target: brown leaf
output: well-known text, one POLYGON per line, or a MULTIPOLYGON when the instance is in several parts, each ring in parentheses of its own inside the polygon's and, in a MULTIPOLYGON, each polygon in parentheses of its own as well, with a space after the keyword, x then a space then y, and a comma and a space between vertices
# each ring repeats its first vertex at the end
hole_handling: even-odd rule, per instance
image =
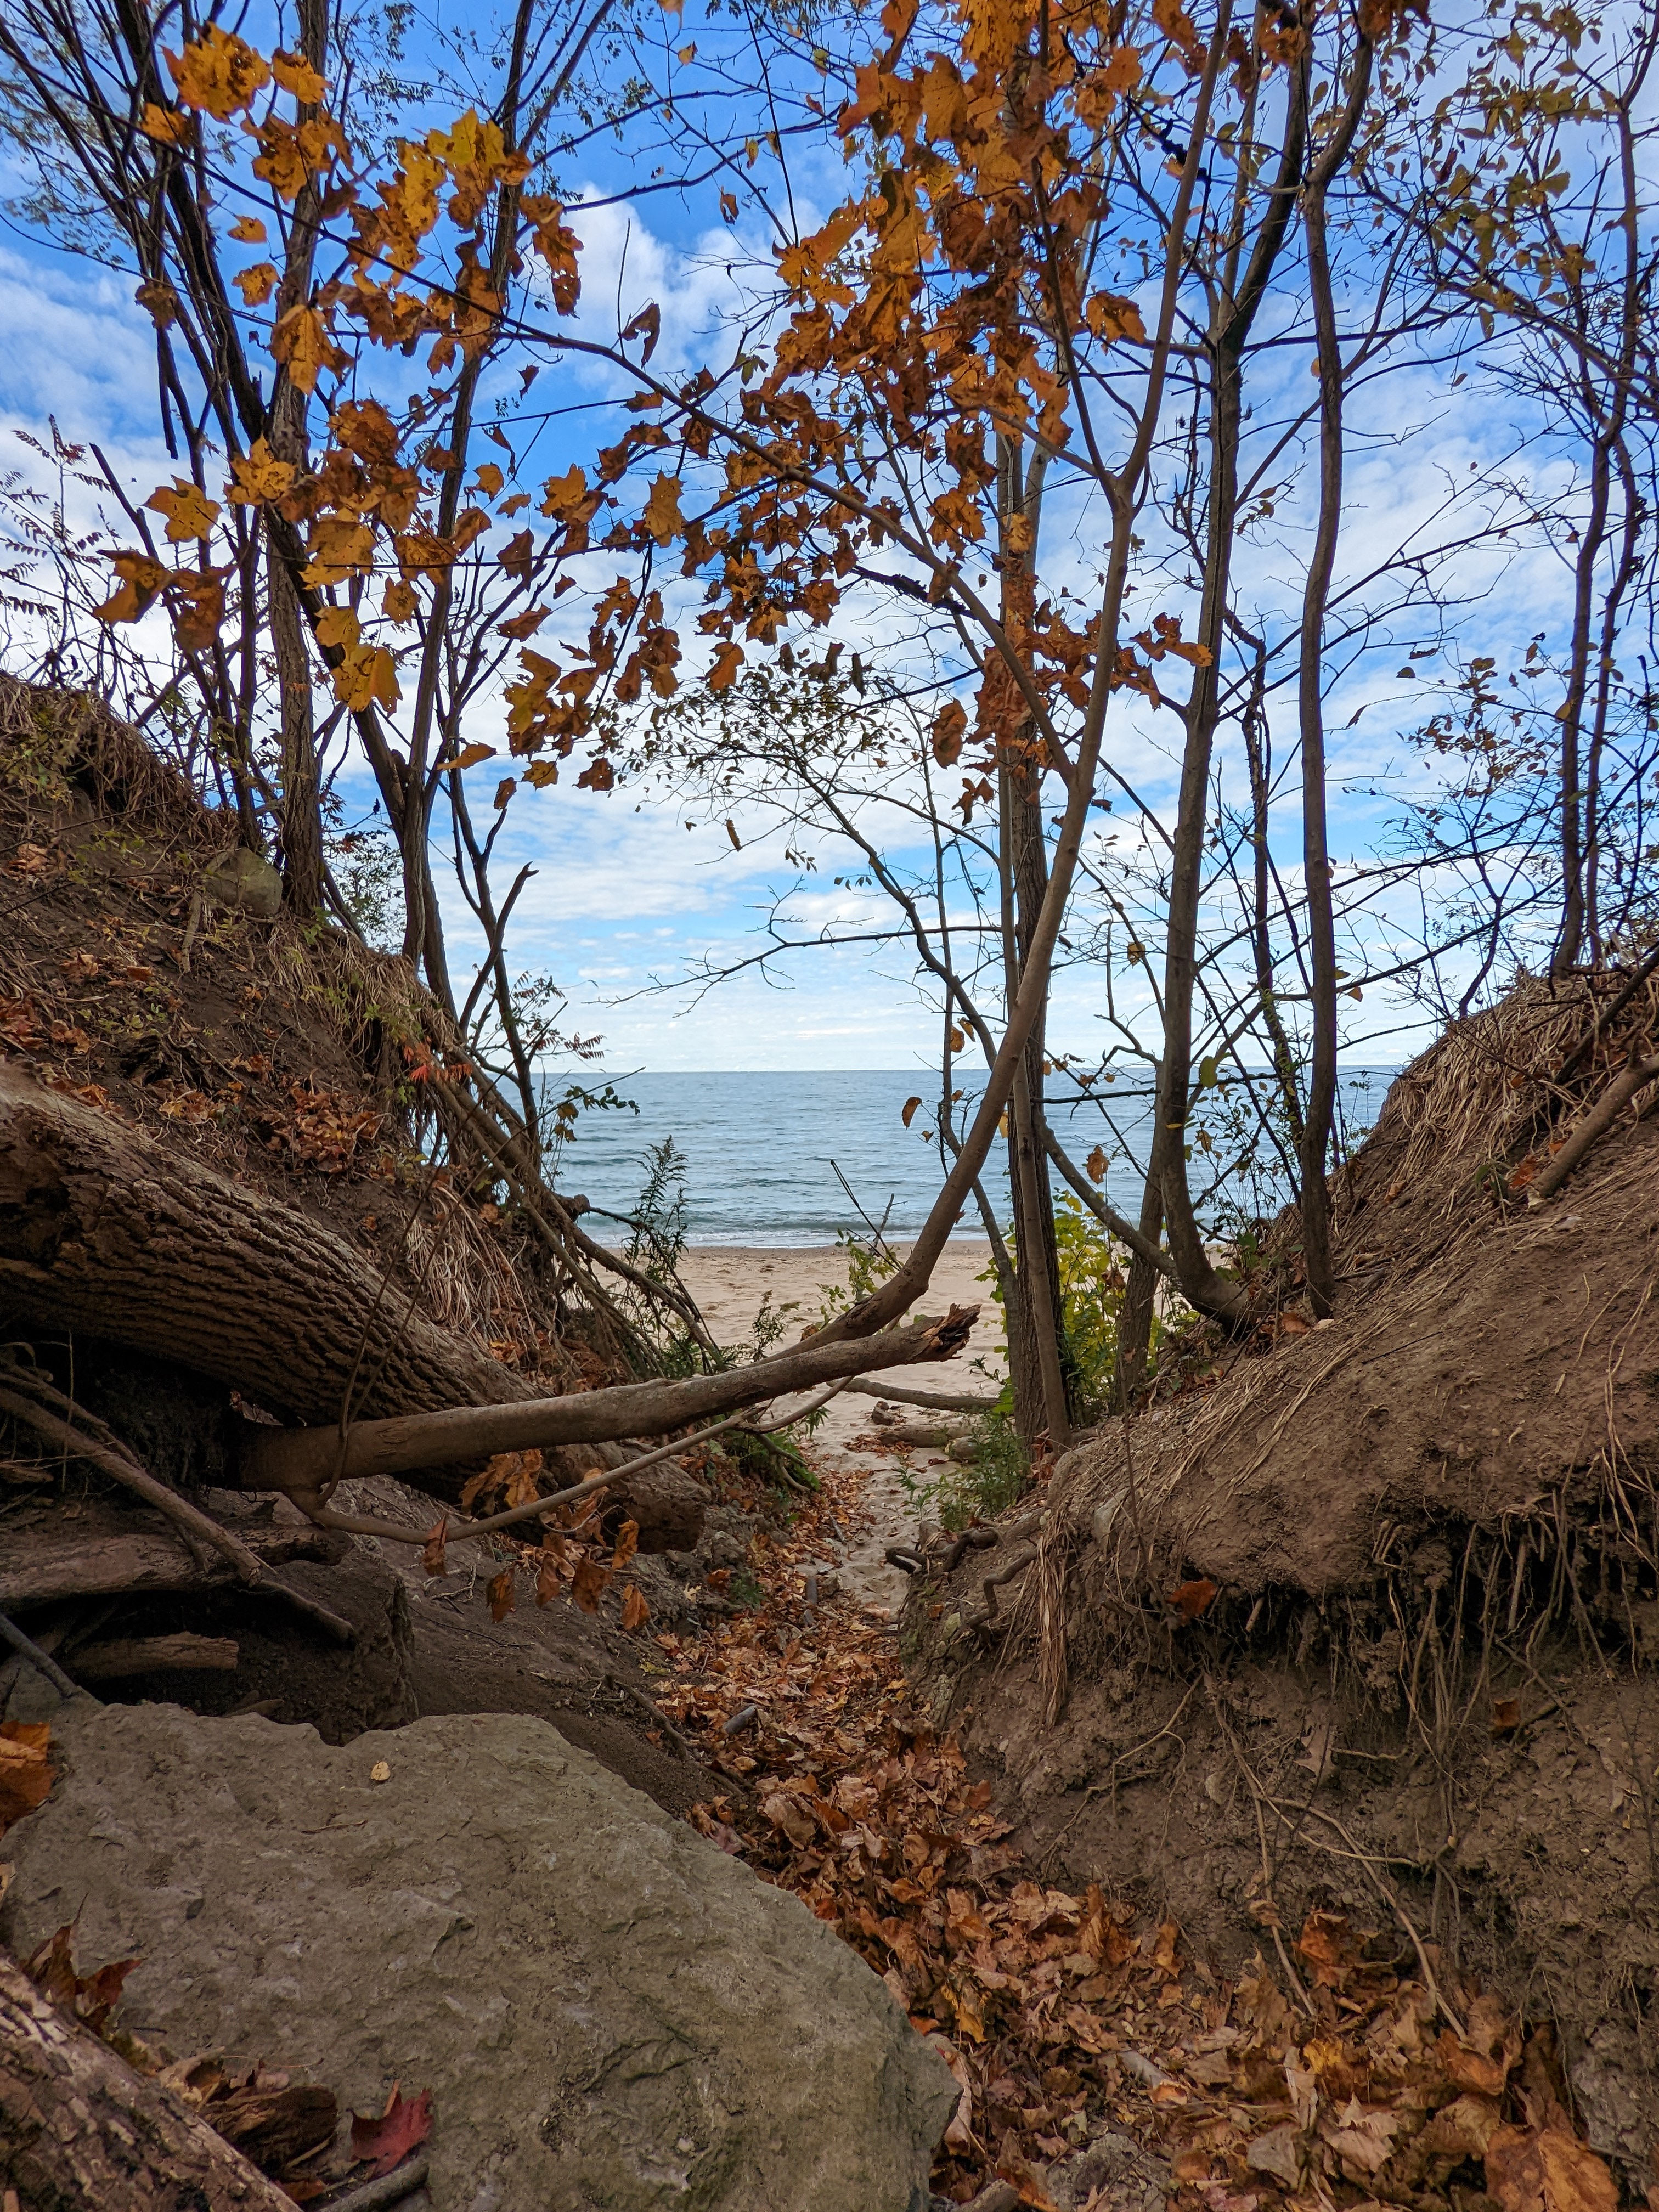
POLYGON ((610 1579, 609 1569, 590 1557, 584 1557, 577 1565, 571 1585, 571 1595, 580 1608, 589 1614, 597 1613, 600 1599, 610 1579))
POLYGON ((121 1992, 125 1978, 140 1962, 136 1956, 106 1964, 84 1977, 76 1972, 72 1958, 73 1925, 65 1923, 26 1964, 25 1972, 53 2002, 82 2021, 94 2033, 101 2033, 121 1992))
POLYGON ((805 1849, 812 1843, 816 1832, 812 1820, 796 1798, 777 1790, 763 1800, 762 1812, 770 1824, 799 1848, 805 1849))
POLYGON ((1496 1738, 1515 1734, 1522 1723, 1519 1700, 1514 1697, 1493 1699, 1492 1717, 1490 1725, 1492 1735, 1496 1738))
POLYGON ((650 1607, 638 1585, 630 1585, 626 1592, 622 1613, 622 1626, 626 1632, 634 1632, 642 1627, 650 1618, 650 1607))
POLYGON ((446 1539, 448 1516, 446 1513, 428 1534, 422 1553, 422 1565, 428 1576, 441 1576, 447 1572, 446 1551, 446 1539))
POLYGON ((499 1624, 515 1608, 514 1574, 513 1567, 509 1565, 489 1581, 486 1593, 492 1620, 499 1624))
POLYGON ((619 1574, 629 1565, 637 1552, 639 1534, 638 1524, 631 1519, 624 1522, 617 1537, 611 1564, 611 1572, 619 1574))
POLYGON ((54 1774, 46 1759, 51 1731, 46 1723, 0 1722, 0 1834, 14 1821, 42 1804, 51 1791, 54 1774))
POLYGON ((371 2179, 390 2173, 407 2154, 429 2137, 433 2123, 431 2092, 422 2090, 412 2101, 402 2099, 399 2083, 394 2083, 384 2111, 380 2116, 353 2114, 351 2144, 354 2159, 372 2160, 371 2179))

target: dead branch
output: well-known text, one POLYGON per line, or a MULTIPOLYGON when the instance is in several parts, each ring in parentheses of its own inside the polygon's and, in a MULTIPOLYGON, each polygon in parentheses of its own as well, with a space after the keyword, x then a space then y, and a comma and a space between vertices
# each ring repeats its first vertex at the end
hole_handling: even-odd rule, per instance
POLYGON ((1570 1132, 1561 1147, 1534 1177, 1528 1190, 1528 1206, 1540 1206, 1561 1187, 1595 1144, 1641 1090, 1659 1078, 1659 1058, 1640 1060, 1633 1048, 1628 1062, 1570 1132))
POLYGON ((242 1440, 241 1487, 319 1499, 324 1486, 334 1480, 385 1474, 404 1475, 420 1487, 424 1471, 500 1453, 559 1445, 613 1442, 620 1437, 664 1434, 729 1412, 883 1367, 948 1359, 966 1344, 978 1309, 953 1309, 942 1322, 871 1337, 805 1346, 750 1364, 680 1380, 643 1382, 524 1403, 466 1407, 352 1425, 343 1437, 337 1426, 285 1430, 249 1426, 242 1440))

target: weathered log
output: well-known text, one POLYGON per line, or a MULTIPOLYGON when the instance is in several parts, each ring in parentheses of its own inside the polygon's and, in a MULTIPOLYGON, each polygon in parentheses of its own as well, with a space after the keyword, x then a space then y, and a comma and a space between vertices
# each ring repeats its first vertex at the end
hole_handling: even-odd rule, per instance
POLYGON ((242 1444, 241 1480, 245 1487, 313 1496, 331 1478, 397 1474, 418 1480, 428 1470, 490 1454, 665 1434, 738 1408, 795 1394, 872 1369, 946 1359, 966 1345, 978 1310, 953 1308, 944 1320, 874 1337, 810 1346, 748 1364, 684 1379, 644 1382, 525 1403, 467 1407, 451 1411, 353 1424, 343 1441, 337 1428, 282 1430, 249 1425, 242 1444))
POLYGON ((119 1679, 163 1669, 197 1671, 234 1671, 238 1664, 239 1649, 234 1638, 204 1637, 187 1631, 153 1637, 118 1639, 88 1645, 74 1654, 70 1662, 76 1674, 87 1681, 119 1679))
POLYGON ((371 1261, 323 1223, 83 1103, 48 1089, 15 1066, 0 1066, 0 1310, 37 1330, 41 1324, 125 1346, 215 1378, 289 1421, 334 1422, 348 1401, 354 1414, 372 1417, 531 1398, 533 1388, 476 1344, 413 1311, 409 1291, 385 1281, 371 1261))
POLYGON ((120 2212, 176 2212, 183 2204, 203 2208, 203 2212, 293 2212, 289 2197, 171 2094, 128 2065, 111 2047, 49 2002, 9 1957, 0 1954, 0 2179, 33 2212, 79 2212, 84 2207, 120 2208, 120 2212))
MULTIPOLYGON (((234 1585, 237 1578, 228 1561, 198 1562, 173 1534, 161 1529, 118 1531, 54 1518, 43 1525, 9 1534, 0 1569, 0 1612, 34 1608, 73 1598, 193 1591, 234 1585)), ((295 1558, 331 1557, 330 1540, 322 1532, 305 1529, 264 1532, 269 1540, 256 1541, 253 1548, 268 1566, 295 1558)), ((273 1589, 269 1578, 261 1589, 273 1589)))

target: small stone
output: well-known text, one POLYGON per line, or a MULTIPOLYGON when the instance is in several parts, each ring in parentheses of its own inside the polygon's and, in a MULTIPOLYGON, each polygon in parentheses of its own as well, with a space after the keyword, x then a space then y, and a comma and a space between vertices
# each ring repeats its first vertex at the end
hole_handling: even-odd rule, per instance
POLYGON ((373 1784, 387 1784, 392 1778, 392 1771, 389 1763, 383 1759, 375 1763, 371 1770, 370 1779, 373 1784))

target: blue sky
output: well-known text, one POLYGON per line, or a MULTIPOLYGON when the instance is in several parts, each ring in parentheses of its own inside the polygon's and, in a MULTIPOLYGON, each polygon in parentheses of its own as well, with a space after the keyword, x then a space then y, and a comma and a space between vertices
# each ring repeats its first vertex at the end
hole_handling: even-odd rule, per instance
MULTIPOLYGON (((520 793, 502 844, 503 880, 525 860, 538 871, 518 909, 514 965, 550 972, 569 994, 568 1026, 604 1034, 613 1067, 682 1068, 905 1067, 933 1060, 937 1022, 919 1009, 902 950, 798 953, 771 978, 755 970, 701 996, 653 986, 752 951, 775 890, 791 880, 780 835, 763 807, 732 809, 742 849, 735 851, 722 819, 659 804, 622 785, 605 796, 577 791, 569 779, 544 794, 520 793)), ((46 438, 50 416, 70 441, 98 441, 140 498, 167 471, 154 421, 150 327, 121 277, 8 229, 0 234, 0 428, 4 463, 41 482, 42 465, 12 434, 46 438)), ((1341 574, 1358 575, 1468 483, 1512 453, 1518 469, 1557 470, 1553 455, 1516 453, 1526 428, 1478 385, 1425 365, 1363 398, 1351 459, 1341 574)), ((585 239, 584 312, 611 325, 650 298, 664 309, 663 362, 689 361, 742 291, 741 252, 764 245, 750 215, 734 234, 708 224, 705 208, 664 193, 630 210, 592 204, 573 217, 585 239)), ((1364 861, 1381 847, 1392 812, 1387 793, 1420 771, 1403 757, 1400 732, 1443 664, 1426 656, 1409 684, 1395 673, 1411 653, 1432 644, 1407 614, 1382 630, 1370 655, 1344 677, 1330 704, 1342 777, 1332 839, 1340 856, 1364 861)), ((1566 570, 1560 550, 1534 542, 1463 558, 1455 579, 1475 604, 1465 629, 1472 649, 1517 658, 1527 637, 1561 618, 1566 570)), ((1125 707, 1108 750, 1163 814, 1172 811, 1174 722, 1125 707)), ((1297 492, 1291 488, 1280 521, 1252 553, 1243 594, 1277 611, 1299 586, 1297 492)), ((1428 1035, 1425 1021, 1377 996, 1349 1013, 1360 1063, 1395 1063, 1428 1035)), ((1058 1048, 1089 1054, 1101 1041, 1099 976, 1085 970, 1060 976, 1049 1036, 1058 1048)), ((613 148, 597 141, 567 178, 575 197, 599 203, 632 167, 613 148)), ((833 926, 868 909, 869 902, 829 888, 835 856, 827 851, 821 878, 794 905, 810 921, 833 926)), ((820 153, 795 179, 803 222, 828 205, 841 183, 834 156, 820 153)), ((580 416, 553 429, 538 468, 580 456, 580 416)), ((611 396, 602 377, 561 368, 559 395, 611 396)), ((1299 823, 1288 809, 1279 829, 1282 871, 1293 883, 1299 823)), ((1287 349, 1282 382, 1291 398, 1306 391, 1307 356, 1287 349)), ((708 34, 688 5, 674 33, 686 40, 708 34)), ((1378 956, 1389 933, 1379 927, 1355 957, 1378 956)), ((859 610, 850 605, 839 630, 856 644, 859 610)), ((1091 564, 1086 540, 1073 550, 1079 580, 1091 564)), ((1120 1004, 1145 1006, 1133 977, 1120 1004)), ((1064 538, 1064 500, 1055 501, 1054 529, 1064 538)))

